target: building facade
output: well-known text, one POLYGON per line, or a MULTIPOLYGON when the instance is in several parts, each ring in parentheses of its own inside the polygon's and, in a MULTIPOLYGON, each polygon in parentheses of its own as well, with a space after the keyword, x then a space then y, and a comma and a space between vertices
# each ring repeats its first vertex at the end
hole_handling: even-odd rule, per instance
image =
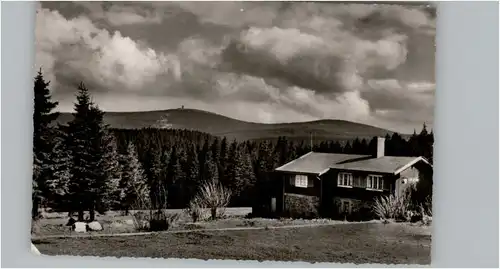
POLYGON ((271 200, 271 210, 274 214, 295 217, 332 217, 362 219, 371 219, 371 204, 377 196, 392 194, 398 196, 402 194, 406 188, 415 184, 426 184, 432 186, 432 165, 422 157, 384 156, 385 141, 384 137, 377 139, 377 151, 372 155, 362 155, 323 153, 310 152, 276 169, 273 176, 274 188, 271 200))

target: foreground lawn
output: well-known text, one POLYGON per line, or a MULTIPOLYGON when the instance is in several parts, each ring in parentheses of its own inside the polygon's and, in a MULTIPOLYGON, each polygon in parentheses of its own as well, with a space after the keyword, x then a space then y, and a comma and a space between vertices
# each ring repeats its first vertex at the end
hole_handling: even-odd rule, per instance
MULTIPOLYGON (((251 208, 227 208, 225 212, 225 217, 214 221, 209 219, 209 211, 205 210, 204 218, 194 224, 191 219, 183 210, 173 209, 166 210, 170 214, 179 214, 179 218, 169 229, 170 231, 183 230, 214 229, 252 227, 273 227, 303 225, 334 224, 345 223, 345 221, 341 221, 326 219, 314 219, 310 220, 302 219, 277 219, 255 218, 246 218, 245 216, 251 212, 251 208)), ((46 236, 63 236, 76 235, 76 233, 70 231, 69 227, 65 226, 68 220, 67 213, 46 213, 43 218, 38 221, 36 231, 31 235, 34 239, 46 236)), ((98 214, 95 219, 103 225, 103 231, 89 233, 95 235, 102 234, 109 234, 132 233, 138 232, 133 224, 133 219, 131 215, 123 216, 120 212, 110 211, 103 215, 98 214)))
POLYGON ((429 264, 431 243, 430 229, 402 224, 360 223, 317 227, 310 227, 286 229, 226 231, 195 232, 176 234, 159 234, 143 236, 48 239, 33 241, 42 254, 57 255, 100 256, 173 258, 222 259, 268 260, 321 262, 356 263, 384 263, 429 264))

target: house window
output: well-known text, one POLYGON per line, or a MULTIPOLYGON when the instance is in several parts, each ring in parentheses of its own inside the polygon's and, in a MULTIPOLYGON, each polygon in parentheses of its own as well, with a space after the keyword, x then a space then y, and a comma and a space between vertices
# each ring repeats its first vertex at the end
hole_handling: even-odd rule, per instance
POLYGON ((295 184, 293 184, 297 187, 307 188, 308 186, 308 177, 305 175, 296 175, 295 178, 295 184))
POLYGON ((383 190, 384 188, 384 180, 382 176, 376 175, 368 175, 367 180, 367 187, 368 189, 377 190, 383 190))
POLYGON ((353 185, 353 178, 352 174, 348 173, 339 173, 338 176, 337 185, 340 187, 352 187, 353 185))

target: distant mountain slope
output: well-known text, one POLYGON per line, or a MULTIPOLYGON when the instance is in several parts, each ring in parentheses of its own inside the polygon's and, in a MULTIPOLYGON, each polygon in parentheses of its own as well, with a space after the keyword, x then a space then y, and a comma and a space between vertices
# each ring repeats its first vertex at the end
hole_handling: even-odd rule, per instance
MULTIPOLYGON (((391 134, 394 132, 388 130, 368 125, 341 120, 323 120, 304 122, 269 124, 247 122, 234 119, 210 112, 192 109, 170 109, 172 110, 136 112, 107 112, 104 117, 107 124, 114 128, 121 128, 128 129, 148 127, 164 128, 187 129, 196 130, 218 136, 225 136, 229 139, 245 140, 248 139, 273 139, 283 135, 291 138, 308 140, 312 132, 314 139, 351 139, 356 137, 363 138, 370 138, 374 136, 384 136, 388 133, 391 134)), ((61 113, 58 119, 58 123, 65 124, 73 117, 70 113, 61 113)))

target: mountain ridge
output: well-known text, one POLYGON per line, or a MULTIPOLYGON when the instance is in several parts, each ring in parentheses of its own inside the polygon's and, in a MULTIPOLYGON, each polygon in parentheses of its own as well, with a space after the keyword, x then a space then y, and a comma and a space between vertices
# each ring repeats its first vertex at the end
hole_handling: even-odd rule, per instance
MULTIPOLYGON (((283 135, 291 138, 309 140, 311 133, 314 138, 327 140, 338 139, 370 138, 374 136, 384 136, 396 132, 390 130, 365 124, 353 122, 345 120, 329 119, 324 119, 308 121, 273 123, 259 123, 240 120, 216 113, 197 109, 178 108, 174 109, 128 112, 105 112, 104 116, 104 120, 111 128, 126 129, 154 128, 171 129, 187 129, 200 131, 219 136, 225 136, 229 139, 244 140, 267 139, 273 139, 283 135)), ((58 124, 66 124, 72 119, 72 113, 65 112, 61 112, 57 120, 58 124)), ((407 136, 405 133, 401 136, 407 136)))

